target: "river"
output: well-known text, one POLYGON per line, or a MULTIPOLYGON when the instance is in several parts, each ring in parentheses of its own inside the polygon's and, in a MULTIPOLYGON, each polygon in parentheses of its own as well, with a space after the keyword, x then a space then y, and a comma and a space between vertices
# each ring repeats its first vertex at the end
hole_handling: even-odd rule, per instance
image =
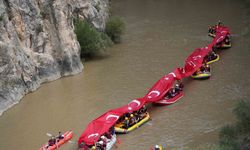
MULTIPOLYGON (((204 46, 213 40, 207 36, 208 26, 214 24, 220 19, 225 25, 229 26, 233 35, 233 47, 220 52, 221 60, 211 65, 212 77, 208 80, 200 81, 189 79, 185 79, 185 96, 175 104, 165 107, 157 107, 153 106, 149 108, 152 120, 136 130, 126 135, 118 135, 121 142, 117 148, 123 150, 146 150, 156 144, 160 144, 168 147, 181 149, 186 146, 192 147, 207 143, 215 143, 218 139, 218 130, 224 125, 235 121, 232 110, 237 102, 242 99, 248 99, 250 88, 250 68, 249 37, 244 35, 249 23, 249 15, 243 2, 232 0, 210 0, 196 1, 188 0, 184 1, 168 0, 112 0, 112 14, 121 16, 126 23, 126 31, 123 37, 123 42, 106 50, 104 54, 97 57, 93 60, 85 63, 85 68, 83 73, 45 84, 35 92, 24 97, 20 103, 7 111, 0 118, 0 150, 31 150, 38 149, 48 138, 45 133, 56 134, 60 131, 72 129, 75 133, 73 140, 77 140, 89 122, 109 109, 115 108, 123 105, 135 98, 142 97, 157 80, 165 74, 171 72, 175 67, 183 66, 185 58, 196 48, 204 46)), ((76 145, 68 143, 60 149, 76 149, 76 145)))

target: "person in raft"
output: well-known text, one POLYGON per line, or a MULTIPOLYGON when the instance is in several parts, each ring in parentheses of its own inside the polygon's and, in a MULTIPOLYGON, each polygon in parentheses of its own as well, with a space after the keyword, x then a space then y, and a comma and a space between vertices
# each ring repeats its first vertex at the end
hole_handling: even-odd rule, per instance
POLYGON ((206 73, 210 72, 210 67, 207 63, 203 63, 203 66, 201 68, 202 73, 206 73))
POLYGON ((205 61, 203 64, 193 75, 197 75, 205 73, 210 73, 210 67, 205 61))
POLYGON ((49 141, 48 140, 48 144, 46 148, 47 149, 51 146, 55 145, 56 143, 56 138, 55 137, 51 137, 49 141))
POLYGON ((137 123, 136 120, 136 118, 133 114, 133 112, 130 116, 129 121, 129 125, 130 127, 137 123))
POLYGON ((174 97, 182 91, 184 86, 182 82, 180 81, 182 80, 178 80, 174 87, 169 90, 165 96, 165 99, 169 99, 174 97))
POLYGON ((57 142, 65 138, 64 137, 64 136, 60 131, 57 137, 57 142))
POLYGON ((208 33, 213 34, 217 33, 216 32, 215 27, 210 26, 208 32, 208 33))
POLYGON ((109 141, 110 143, 112 136, 110 133, 105 133, 105 134, 101 136, 99 140, 96 144, 96 149, 99 150, 106 150, 106 147, 109 141))
POLYGON ((125 117, 124 122, 124 127, 125 129, 129 128, 130 122, 129 123, 129 118, 127 117, 125 117))
POLYGON ((206 62, 208 62, 214 60, 218 57, 214 50, 212 50, 205 58, 206 62))
POLYGON ((224 42, 226 45, 230 45, 231 41, 231 38, 229 34, 227 34, 224 40, 224 42))
POLYGON ((160 146, 159 145, 155 145, 154 150, 160 150, 160 146))
POLYGON ((184 86, 181 80, 177 80, 177 82, 175 86, 177 92, 183 91, 184 86))

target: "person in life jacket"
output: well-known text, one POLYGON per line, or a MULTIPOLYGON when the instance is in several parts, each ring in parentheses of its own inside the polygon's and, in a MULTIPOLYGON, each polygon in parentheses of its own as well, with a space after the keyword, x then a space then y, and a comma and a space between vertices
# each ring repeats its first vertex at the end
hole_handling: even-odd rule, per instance
POLYGON ((210 72, 210 67, 206 62, 204 63, 203 64, 201 68, 200 67, 201 73, 205 73, 210 72))
MULTIPOLYGON (((104 147, 104 143, 101 139, 100 141, 96 143, 96 147, 95 148, 99 150, 105 150, 106 147, 104 147)), ((92 146, 92 148, 93 148, 93 147, 92 146)))
POLYGON ((109 140, 108 139, 106 136, 102 135, 101 138, 101 139, 103 142, 103 147, 107 147, 106 146, 109 140))
POLYGON ((129 128, 129 118, 127 117, 125 117, 124 122, 124 126, 126 129, 129 128))
POLYGON ((181 80, 177 80, 177 84, 179 84, 179 87, 180 91, 183 91, 184 85, 181 80))
POLYGON ((138 117, 140 121, 141 120, 146 116, 147 108, 144 104, 143 107, 139 109, 137 113, 138 113, 138 117))
POLYGON ((215 34, 216 31, 214 27, 210 26, 208 32, 208 33, 213 34, 215 34))
POLYGON ((159 145, 155 145, 154 150, 160 150, 160 146, 159 145))
POLYGON ((58 141, 64 139, 64 136, 60 131, 57 137, 58 141))
POLYGON ((133 126, 136 122, 136 119, 134 115, 132 113, 130 116, 129 122, 129 126, 133 126))
POLYGON ((48 140, 48 144, 46 148, 46 149, 50 146, 52 146, 56 144, 56 138, 55 137, 51 137, 49 141, 48 140))
POLYGON ((92 146, 91 149, 92 150, 96 150, 96 146, 92 146))
POLYGON ((229 34, 227 34, 224 41, 225 44, 230 45, 231 39, 231 38, 229 34))

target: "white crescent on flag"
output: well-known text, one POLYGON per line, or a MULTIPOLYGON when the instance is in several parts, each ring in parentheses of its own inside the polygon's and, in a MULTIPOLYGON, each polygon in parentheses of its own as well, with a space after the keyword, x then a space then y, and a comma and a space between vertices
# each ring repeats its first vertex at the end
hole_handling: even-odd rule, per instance
POLYGON ((221 34, 228 32, 226 31, 221 31, 221 34))
POLYGON ((95 137, 96 137, 100 134, 99 133, 95 133, 90 135, 89 134, 88 138, 95 137))
POLYGON ((220 39, 223 39, 224 37, 225 36, 220 36, 222 37, 218 38, 216 42, 218 43, 220 39))
POLYGON ((128 105, 132 103, 136 103, 137 105, 137 107, 139 107, 141 103, 139 102, 141 101, 136 100, 132 100, 128 105))
POLYGON ((172 75, 174 76, 172 77, 176 77, 175 73, 171 72, 173 73, 168 73, 172 75))
POLYGON ((151 94, 153 93, 156 94, 156 97, 160 95, 160 92, 156 90, 153 91, 152 91, 148 94, 148 98, 152 98, 151 94))
POLYGON ((106 118, 107 121, 109 118, 115 118, 117 121, 119 118, 119 116, 115 115, 108 115, 106 118))
POLYGON ((193 56, 194 61, 195 60, 199 60, 197 59, 202 58, 201 55, 196 55, 198 56, 193 56))

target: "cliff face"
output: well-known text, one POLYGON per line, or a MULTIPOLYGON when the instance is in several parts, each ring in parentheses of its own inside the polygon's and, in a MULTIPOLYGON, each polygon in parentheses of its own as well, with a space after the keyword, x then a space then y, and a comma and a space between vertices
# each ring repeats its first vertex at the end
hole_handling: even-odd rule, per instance
POLYGON ((17 0, 1 0, 0 3, 0 114, 15 104, 27 93, 35 90, 44 82, 55 80, 63 76, 72 75, 81 72, 83 68, 80 58, 80 48, 74 33, 73 17, 77 17, 90 20, 95 27, 101 30, 105 28, 105 22, 108 17, 109 0, 17 0))

